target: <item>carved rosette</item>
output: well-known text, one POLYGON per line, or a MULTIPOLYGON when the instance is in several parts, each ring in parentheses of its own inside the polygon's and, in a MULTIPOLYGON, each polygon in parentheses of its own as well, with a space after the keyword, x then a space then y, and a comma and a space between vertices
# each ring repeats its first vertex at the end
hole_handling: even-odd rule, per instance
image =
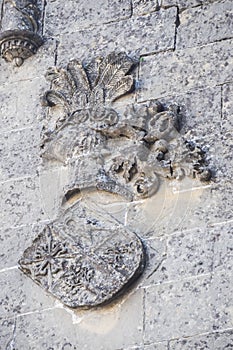
POLYGON ((2 11, 2 16, 0 24, 0 52, 2 57, 8 62, 12 62, 17 66, 22 65, 25 60, 36 53, 39 47, 43 44, 43 40, 40 34, 40 24, 41 12, 40 8, 41 6, 37 0, 3 0, 2 11))
POLYGON ((71 307, 92 307, 109 302, 126 289, 143 272, 145 255, 142 243, 139 237, 114 221, 109 219, 106 213, 97 214, 99 207, 92 211, 83 208, 82 200, 77 201, 77 193, 87 189, 104 191, 124 197, 130 201, 140 199, 144 199, 156 194, 161 182, 167 179, 181 179, 187 176, 205 181, 209 180, 211 175, 203 149, 180 133, 180 118, 178 105, 165 107, 154 101, 144 104, 128 104, 123 112, 117 109, 116 101, 134 89, 134 82, 131 71, 136 62, 124 53, 113 53, 104 58, 100 58, 84 63, 74 60, 64 68, 50 68, 46 76, 52 87, 43 97, 43 103, 50 108, 42 133, 41 155, 43 160, 42 166, 49 167, 61 165, 67 169, 68 179, 62 195, 60 217, 45 228, 26 251, 19 263, 22 270, 38 284, 71 307), (62 204, 76 203, 65 211, 62 204))

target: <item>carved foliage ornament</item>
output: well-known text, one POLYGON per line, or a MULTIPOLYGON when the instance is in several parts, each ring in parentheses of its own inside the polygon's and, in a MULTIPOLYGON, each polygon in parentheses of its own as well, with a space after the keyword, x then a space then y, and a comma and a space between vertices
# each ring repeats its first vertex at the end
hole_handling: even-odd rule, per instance
POLYGON ((25 60, 37 52, 37 49, 42 45, 43 41, 41 37, 41 3, 36 0, 3 0, 0 24, 0 48, 1 56, 8 62, 13 62, 16 66, 20 66, 25 60))
MULTIPOLYGON (((210 180, 210 172, 206 164, 205 153, 199 146, 185 139, 179 132, 179 108, 172 105, 165 109, 159 102, 151 102, 147 104, 128 104, 123 113, 117 100, 134 89, 134 82, 131 71, 135 64, 134 60, 123 53, 113 53, 105 58, 99 58, 82 64, 75 60, 70 62, 66 68, 50 68, 47 74, 47 78, 51 84, 51 89, 44 94, 43 103, 51 108, 42 133, 42 157, 44 166, 60 165, 67 167, 69 175, 63 194, 63 201, 70 199, 75 194, 86 189, 102 190, 122 196, 129 200, 142 199, 154 195, 163 179, 181 179, 185 176, 198 177, 202 180, 210 180)), ((103 214, 97 217, 98 208, 93 211, 84 207, 79 200, 74 206, 62 212, 58 219, 46 227, 25 252, 20 262, 20 268, 37 283, 71 307, 87 307, 99 305, 110 301, 120 293, 141 274, 144 267, 145 256, 142 243, 136 235, 105 216, 103 222, 103 214)))

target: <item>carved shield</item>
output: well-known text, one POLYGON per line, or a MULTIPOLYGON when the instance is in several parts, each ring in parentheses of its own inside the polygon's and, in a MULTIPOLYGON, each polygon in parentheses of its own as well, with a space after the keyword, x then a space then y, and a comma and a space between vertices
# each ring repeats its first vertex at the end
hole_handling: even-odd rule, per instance
POLYGON ((61 219, 46 227, 43 231, 33 242, 31 246, 25 251, 23 256, 19 263, 22 270, 38 284, 58 298, 65 304, 71 308, 96 306, 110 301, 122 292, 131 283, 137 278, 142 271, 144 266, 144 253, 143 246, 139 238, 134 234, 113 221, 102 221, 97 218, 90 217, 85 210, 85 215, 80 215, 80 208, 76 206, 72 213, 69 211, 61 219), (77 209, 79 213, 77 217, 77 209))

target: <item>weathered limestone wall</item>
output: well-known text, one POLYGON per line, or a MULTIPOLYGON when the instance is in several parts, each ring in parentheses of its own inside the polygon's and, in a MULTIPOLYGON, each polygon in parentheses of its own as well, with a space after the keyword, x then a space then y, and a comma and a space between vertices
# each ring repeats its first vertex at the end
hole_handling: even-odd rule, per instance
POLYGON ((19 69, 0 60, 0 111, 1 117, 0 130, 0 243, 0 349, 13 350, 66 350, 70 349, 107 350, 139 349, 174 350, 207 349, 214 350, 233 349, 233 280, 232 267, 233 231, 232 227, 233 215, 232 161, 233 107, 233 0, 218 1, 184 0, 145 1, 141 0, 68 0, 64 2, 50 0, 44 3, 43 30, 46 41, 35 56, 30 58, 19 69), (47 68, 54 65, 63 65, 73 58, 82 59, 121 50, 140 56, 140 63, 136 72, 137 92, 122 100, 122 106, 133 101, 142 102, 158 99, 166 105, 176 102, 181 108, 183 119, 182 133, 190 130, 190 135, 206 146, 210 164, 214 172, 214 180, 206 185, 196 180, 164 182, 156 195, 149 199, 129 203, 109 195, 96 194, 96 199, 101 207, 144 240, 148 253, 148 264, 142 277, 130 291, 115 303, 96 310, 76 311, 66 308, 20 272, 16 265, 23 252, 30 244, 44 223, 56 218, 60 203, 58 193, 66 174, 61 168, 41 171, 40 167, 39 146, 42 121, 46 113, 40 102, 40 97, 49 87, 44 77, 47 68))

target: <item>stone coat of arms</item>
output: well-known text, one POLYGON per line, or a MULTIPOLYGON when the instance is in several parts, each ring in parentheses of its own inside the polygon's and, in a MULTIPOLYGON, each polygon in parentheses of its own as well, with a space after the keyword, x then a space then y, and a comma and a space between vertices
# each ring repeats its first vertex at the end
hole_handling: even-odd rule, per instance
MULTIPOLYGON (((51 113, 45 123, 42 135, 42 157, 44 165, 61 164, 68 168, 69 180, 62 193, 63 201, 68 200, 78 193, 88 189, 108 192, 125 198, 129 201, 147 198, 155 194, 159 187, 161 179, 182 178, 186 176, 197 177, 202 181, 208 181, 211 174, 206 165, 205 152, 195 144, 186 140, 179 132, 179 108, 175 104, 165 108, 158 102, 128 104, 122 113, 114 107, 123 96, 134 90, 134 80, 131 72, 136 64, 135 60, 123 53, 113 53, 104 58, 99 57, 84 63, 74 60, 69 63, 66 68, 52 68, 48 70, 47 76, 52 88, 44 94, 43 103, 50 108, 51 113)), ((140 238, 125 227, 92 209, 85 207, 81 201, 77 201, 44 229, 25 252, 19 263, 22 270, 38 284, 70 307, 91 307, 109 302, 124 291, 143 271, 145 263, 145 251, 140 238)))

